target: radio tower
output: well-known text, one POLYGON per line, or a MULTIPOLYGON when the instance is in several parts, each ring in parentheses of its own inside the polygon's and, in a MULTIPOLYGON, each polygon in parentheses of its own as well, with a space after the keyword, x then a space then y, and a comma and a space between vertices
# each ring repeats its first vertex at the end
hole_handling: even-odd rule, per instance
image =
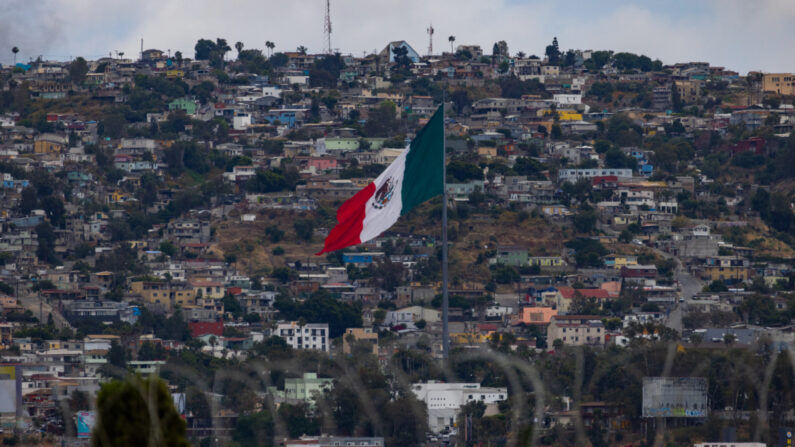
POLYGON ((429 28, 425 31, 428 33, 429 37, 428 56, 431 56, 433 53, 433 39, 434 29, 432 25, 432 23, 429 28))
POLYGON ((325 47, 326 45, 325 52, 328 54, 332 54, 331 39, 331 33, 332 31, 330 13, 330 0, 326 0, 326 7, 324 23, 324 27, 325 47))

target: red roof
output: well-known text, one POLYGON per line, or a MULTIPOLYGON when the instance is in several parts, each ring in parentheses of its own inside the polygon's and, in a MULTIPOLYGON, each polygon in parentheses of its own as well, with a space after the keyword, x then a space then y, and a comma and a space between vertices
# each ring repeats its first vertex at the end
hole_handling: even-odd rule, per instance
POLYGON ((219 321, 215 322, 190 322, 189 325, 192 337, 196 337, 209 334, 219 336, 223 336, 223 322, 219 321))
POLYGON ((572 299, 579 294, 579 296, 586 298, 605 299, 609 298, 609 294, 608 291, 600 288, 594 289, 576 289, 569 287, 559 287, 558 290, 562 297, 566 299, 572 299))

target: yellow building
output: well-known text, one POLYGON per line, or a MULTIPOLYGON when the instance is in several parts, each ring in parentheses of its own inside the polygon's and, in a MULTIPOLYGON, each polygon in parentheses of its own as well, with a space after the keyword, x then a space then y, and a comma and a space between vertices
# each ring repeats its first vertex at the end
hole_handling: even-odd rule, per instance
POLYGON ((193 306, 196 304, 195 291, 189 288, 171 288, 170 291, 170 295, 173 306, 178 306, 184 308, 189 306, 193 306))
POLYGON ((127 201, 130 200, 130 196, 120 191, 114 191, 107 195, 108 199, 108 202, 112 204, 118 203, 122 203, 127 201))
POLYGON ((795 74, 787 73, 769 73, 763 75, 762 89, 764 93, 772 93, 790 96, 795 96, 795 74))
POLYGON ((557 112, 558 113, 558 117, 560 121, 580 121, 584 118, 582 114, 574 111, 562 110, 557 112))
POLYGON ((632 255, 609 255, 604 257, 604 263, 606 267, 612 267, 620 270, 622 267, 638 265, 637 257, 632 255))
POLYGON ((556 256, 533 256, 535 257, 530 257, 528 262, 530 266, 537 265, 542 268, 547 267, 562 267, 567 266, 563 258, 556 256))
POLYGON ((460 333, 451 333, 450 338, 451 342, 455 344, 480 344, 488 342, 491 334, 486 334, 478 332, 464 332, 460 333))
POLYGON ((146 281, 132 281, 130 287, 132 292, 141 296, 146 303, 159 305, 167 310, 171 309, 170 289, 168 283, 164 282, 146 281))
POLYGON ((65 138, 58 135, 50 134, 44 134, 37 137, 34 143, 34 152, 37 154, 55 154, 62 153, 65 147, 67 142, 65 138))
POLYGON ((169 311, 176 306, 184 307, 188 306, 192 306, 196 304, 196 294, 193 288, 156 281, 133 281, 131 284, 131 291, 136 294, 141 295, 145 302, 162 306, 165 310, 169 311))
POLYGON ((718 256, 706 260, 702 270, 702 279, 709 281, 745 281, 751 278, 752 274, 752 270, 747 260, 741 258, 730 256, 718 256))
POLYGON ((687 104, 697 102, 701 95, 701 85, 700 81, 694 80, 680 80, 674 82, 682 102, 687 104))
POLYGON ((225 291, 222 283, 211 281, 195 280, 190 282, 190 286, 194 291, 197 297, 217 299, 221 299, 225 296, 225 291))

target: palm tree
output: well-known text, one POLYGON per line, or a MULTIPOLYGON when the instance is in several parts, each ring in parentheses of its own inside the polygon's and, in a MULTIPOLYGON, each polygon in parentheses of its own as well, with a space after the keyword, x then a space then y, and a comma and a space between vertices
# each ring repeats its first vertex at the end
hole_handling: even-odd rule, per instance
POLYGON ((526 56, 526 53, 522 52, 524 51, 521 51, 517 52, 517 58, 522 59, 526 56))
POLYGON ((301 54, 302 55, 306 55, 307 53, 307 49, 305 46, 301 45, 302 46, 297 47, 297 52, 301 54))
POLYGON ((14 56, 14 63, 16 66, 16 57, 18 52, 20 51, 18 47, 16 46, 15 45, 12 49, 12 52, 14 56))
POLYGON ((181 67, 183 59, 183 56, 181 51, 176 51, 174 56, 176 61, 178 65, 179 66, 181 67))
POLYGON ((265 45, 268 49, 269 51, 269 56, 272 56, 272 51, 275 47, 275 45, 274 43, 270 41, 266 41, 265 45))
POLYGON ((454 53, 453 46, 453 44, 455 40, 455 36, 451 35, 448 38, 449 43, 450 41, 451 49, 451 54, 454 53))
POLYGON ((244 46, 245 45, 241 42, 239 41, 234 44, 238 54, 238 58, 240 57, 240 53, 242 50, 244 46))

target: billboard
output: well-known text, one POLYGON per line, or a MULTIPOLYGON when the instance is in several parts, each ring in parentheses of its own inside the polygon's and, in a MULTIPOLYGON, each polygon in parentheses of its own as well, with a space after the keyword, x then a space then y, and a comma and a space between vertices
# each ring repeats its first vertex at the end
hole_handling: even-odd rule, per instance
POLYGON ((95 424, 96 416, 94 411, 80 411, 76 413, 77 423, 77 437, 83 439, 91 438, 91 434, 95 424))
POLYGON ((0 413, 16 413, 21 406, 21 378, 16 366, 0 366, 0 413))
POLYGON ((704 418, 708 416, 707 378, 691 377, 644 377, 643 382, 642 401, 642 417, 647 418, 663 417, 670 418, 704 418))

